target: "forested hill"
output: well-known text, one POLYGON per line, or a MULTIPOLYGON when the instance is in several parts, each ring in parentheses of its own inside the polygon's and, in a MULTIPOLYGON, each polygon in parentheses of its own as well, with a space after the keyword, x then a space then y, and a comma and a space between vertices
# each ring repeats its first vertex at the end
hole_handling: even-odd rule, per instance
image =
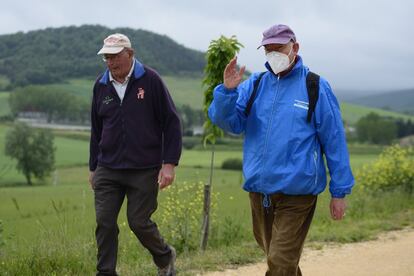
POLYGON ((101 48, 103 39, 111 33, 119 32, 127 35, 136 51, 136 57, 144 63, 154 68, 162 74, 177 75, 201 75, 205 62, 204 53, 189 49, 177 43, 168 37, 139 29, 123 28, 111 29, 98 25, 85 25, 78 27, 73 26, 57 28, 49 28, 25 33, 21 32, 7 35, 0 35, 0 77, 9 81, 11 86, 18 86, 30 84, 57 83, 68 78, 86 77, 94 78, 105 68, 101 58, 95 54, 101 48))

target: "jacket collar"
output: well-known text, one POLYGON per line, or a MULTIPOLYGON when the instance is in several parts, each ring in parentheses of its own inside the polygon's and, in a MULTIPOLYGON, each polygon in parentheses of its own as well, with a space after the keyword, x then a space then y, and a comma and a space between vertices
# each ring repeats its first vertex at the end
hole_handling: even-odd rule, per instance
MULTIPOLYGON (((135 60, 133 73, 132 75, 134 79, 138 79, 144 75, 145 71, 145 69, 142 63, 140 63, 136 58, 135 60)), ((99 83, 104 84, 104 85, 108 84, 110 80, 109 73, 110 73, 108 68, 106 70, 100 79, 99 83)))

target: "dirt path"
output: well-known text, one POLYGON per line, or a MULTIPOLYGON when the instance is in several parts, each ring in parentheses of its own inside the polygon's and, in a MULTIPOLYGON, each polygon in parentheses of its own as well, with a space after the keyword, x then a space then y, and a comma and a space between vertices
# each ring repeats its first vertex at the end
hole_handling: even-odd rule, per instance
MULTIPOLYGON (((320 250, 305 248, 300 265, 304 276, 322 276, 326 275, 345 276, 369 276, 373 275, 378 276, 414 276, 414 229, 391 232, 381 235, 377 240, 352 244, 338 245, 328 245, 320 250)), ((266 270, 266 263, 259 263, 232 270, 202 274, 204 276, 263 276, 266 270)))

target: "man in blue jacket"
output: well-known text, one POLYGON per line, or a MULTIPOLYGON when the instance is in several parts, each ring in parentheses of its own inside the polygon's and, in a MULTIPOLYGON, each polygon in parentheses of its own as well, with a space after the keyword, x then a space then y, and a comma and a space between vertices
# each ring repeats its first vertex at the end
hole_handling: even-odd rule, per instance
POLYGON ((322 154, 325 154, 331 178, 329 188, 331 195, 330 211, 333 219, 341 220, 345 214, 345 196, 351 193, 354 181, 350 166, 345 136, 338 103, 327 81, 320 77, 319 82, 319 96, 311 120, 307 123, 307 116, 310 106, 306 82, 306 78, 309 71, 298 54, 299 46, 293 31, 287 25, 275 25, 264 31, 261 45, 265 50, 267 72, 263 74, 256 73, 242 83, 245 68, 236 69, 237 58, 232 59, 224 70, 224 83, 215 88, 213 101, 209 109, 209 116, 214 123, 226 131, 237 134, 244 133, 244 144, 243 171, 245 179, 244 189, 249 192, 251 205, 254 235, 258 243, 267 255, 268 269, 266 275, 301 275, 299 261, 305 239, 312 220, 318 195, 325 189, 327 180, 322 154), (255 84, 260 75, 256 96, 249 112, 245 112, 255 84))
POLYGON ((103 48, 97 53, 102 56, 108 68, 94 84, 91 114, 91 122, 92 126, 90 143, 89 180, 94 192, 97 227, 96 234, 98 249, 97 275, 116 275, 116 267, 118 244, 118 233, 117 218, 125 196, 127 197, 127 215, 129 226, 144 247, 150 252, 158 269, 158 275, 175 275, 174 265, 176 254, 174 248, 166 244, 161 236, 155 223, 149 218, 156 209, 158 189, 162 189, 171 184, 175 177, 174 168, 178 164, 181 152, 181 125, 174 104, 166 87, 158 74, 152 69, 140 63, 135 57, 129 38, 122 34, 113 34, 105 38, 103 48))

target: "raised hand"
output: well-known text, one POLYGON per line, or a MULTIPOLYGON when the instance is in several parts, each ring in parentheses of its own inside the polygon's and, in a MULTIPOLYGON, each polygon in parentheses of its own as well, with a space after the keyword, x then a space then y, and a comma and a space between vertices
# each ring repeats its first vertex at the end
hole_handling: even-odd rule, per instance
POLYGON ((224 86, 228 89, 232 89, 237 87, 240 83, 242 79, 245 70, 245 66, 242 66, 238 72, 237 69, 237 57, 234 57, 227 65, 224 71, 223 77, 224 81, 224 86))

